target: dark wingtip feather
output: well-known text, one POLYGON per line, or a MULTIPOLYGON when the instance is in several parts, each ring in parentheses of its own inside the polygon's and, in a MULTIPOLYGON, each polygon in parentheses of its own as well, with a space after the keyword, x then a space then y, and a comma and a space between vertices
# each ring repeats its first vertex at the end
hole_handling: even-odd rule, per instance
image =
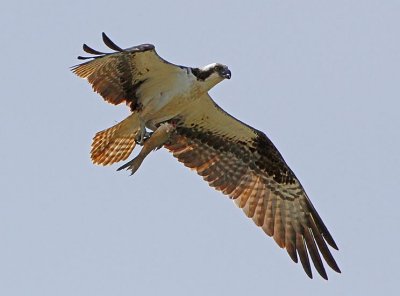
POLYGON ((307 246, 308 252, 316 269, 321 276, 322 277, 327 280, 328 279, 326 271, 323 264, 316 245, 314 239, 314 238, 310 230, 311 229, 305 229, 304 236, 305 241, 307 246))
POLYGON ((316 217, 320 219, 320 221, 318 221, 317 227, 320 229, 321 233, 325 240, 330 246, 336 250, 340 250, 339 249, 331 234, 329 232, 325 225, 323 223, 320 217, 316 217), (321 224, 322 222, 322 226, 321 224))
POLYGON ((307 204, 306 206, 312 214, 312 216, 315 221, 315 223, 317 227, 327 243, 333 248, 337 250, 338 250, 338 247, 335 242, 332 236, 325 225, 321 218, 309 199, 307 198, 307 204))
POLYGON ((101 55, 105 54, 105 53, 97 51, 85 44, 83 44, 83 50, 88 53, 91 54, 97 55, 101 55))
POLYGON ((336 262, 331 253, 322 236, 318 231, 317 227, 313 221, 311 221, 311 225, 313 234, 315 241, 317 244, 320 251, 328 265, 335 271, 339 273, 341 272, 336 262))
POLYGON ((296 263, 298 263, 298 259, 296 250, 295 246, 291 244, 287 244, 286 247, 287 252, 292 260, 296 263))
POLYGON ((297 234, 296 237, 296 247, 298 254, 300 258, 300 261, 306 274, 308 275, 308 277, 312 279, 313 278, 310 264, 308 255, 303 237, 299 234, 297 234))
POLYGON ((124 50, 118 46, 103 32, 102 33, 103 42, 111 49, 119 52, 123 52, 124 50))
POLYGON ((330 236, 327 236, 323 234, 324 237, 327 242, 330 246, 336 250, 340 250, 339 249, 335 242, 330 234, 328 235, 330 236))
POLYGON ((335 268, 331 266, 333 270, 337 272, 337 273, 341 273, 341 272, 340 268, 336 265, 336 267, 335 268))
POLYGON ((94 57, 88 57, 78 56, 77 59, 82 60, 92 59, 94 57))

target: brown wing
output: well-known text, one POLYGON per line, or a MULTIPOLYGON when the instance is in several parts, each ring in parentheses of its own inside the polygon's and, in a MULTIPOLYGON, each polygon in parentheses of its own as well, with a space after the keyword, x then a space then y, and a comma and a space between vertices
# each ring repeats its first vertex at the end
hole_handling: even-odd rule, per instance
POLYGON ((338 249, 331 235, 308 198, 302 186, 271 141, 261 132, 254 129, 237 120, 226 113, 214 103, 210 97, 206 94, 181 114, 178 120, 176 134, 166 148, 170 150, 176 158, 186 166, 197 171, 209 185, 234 199, 237 205, 244 210, 245 214, 264 230, 267 235, 272 236, 279 246, 286 249, 293 261, 297 262, 299 257, 304 269, 308 276, 312 279, 312 274, 308 254, 322 278, 328 279, 320 255, 321 253, 327 264, 334 270, 340 272, 339 268, 330 252, 327 243, 334 248, 338 249))
POLYGON ((83 46, 84 51, 95 56, 91 57, 78 57, 78 59, 93 59, 82 64, 72 67, 72 71, 81 78, 86 78, 92 86, 94 90, 100 94, 106 101, 116 105, 124 102, 129 105, 132 111, 136 109, 136 105, 138 100, 137 93, 142 84, 155 75, 167 75, 175 72, 182 67, 171 64, 159 57, 155 50, 154 45, 148 44, 144 44, 126 49, 122 49, 116 45, 103 33, 103 41, 109 47, 117 52, 111 53, 106 53, 100 52, 91 48, 85 44, 83 46))

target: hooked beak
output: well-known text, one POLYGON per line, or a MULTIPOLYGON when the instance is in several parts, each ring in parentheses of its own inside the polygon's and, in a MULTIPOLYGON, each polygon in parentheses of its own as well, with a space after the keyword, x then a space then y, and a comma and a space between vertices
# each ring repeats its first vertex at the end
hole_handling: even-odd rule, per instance
POLYGON ((221 72, 221 76, 225 78, 226 79, 230 79, 231 77, 231 72, 230 70, 226 68, 227 69, 225 69, 221 72))

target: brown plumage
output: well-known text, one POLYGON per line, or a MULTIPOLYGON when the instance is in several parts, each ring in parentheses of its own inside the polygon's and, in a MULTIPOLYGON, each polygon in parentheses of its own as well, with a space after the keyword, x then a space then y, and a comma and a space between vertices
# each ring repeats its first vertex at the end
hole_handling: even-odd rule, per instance
POLYGON ((339 249, 294 173, 288 166, 279 152, 265 134, 247 125, 226 113, 208 96, 208 90, 225 78, 230 78, 230 71, 221 64, 209 65, 203 68, 193 68, 177 66, 167 62, 158 56, 153 45, 147 44, 126 49, 122 49, 116 45, 103 33, 103 39, 106 45, 117 52, 108 54, 93 49, 84 44, 84 49, 87 53, 94 54, 93 60, 73 67, 73 72, 91 83, 94 90, 110 103, 117 104, 124 102, 129 105, 132 112, 130 116, 113 127, 96 134, 93 140, 91 155, 93 162, 97 164, 108 165, 125 159, 129 156, 146 127, 154 131, 155 138, 148 139, 138 157, 121 168, 136 170, 143 160, 155 147, 167 141, 164 145, 179 161, 199 174, 212 187, 233 199, 249 218, 267 234, 272 237, 281 248, 285 248, 294 262, 300 261, 308 276, 312 277, 310 258, 319 274, 327 280, 327 275, 324 267, 323 260, 336 272, 341 272, 328 247, 339 249), (161 129, 173 125, 173 130, 166 133, 161 129))
POLYGON ((256 225, 262 228, 266 234, 273 237, 276 242, 281 248, 285 248, 294 262, 298 262, 298 256, 308 277, 312 276, 307 250, 316 269, 323 278, 328 278, 319 253, 334 271, 341 272, 326 243, 335 249, 338 248, 327 228, 311 203, 299 181, 287 165, 281 155, 269 139, 262 133, 242 123, 225 112, 220 108, 208 97, 181 114, 185 120, 178 122, 175 135, 170 140, 170 144, 165 146, 176 158, 186 166, 196 171, 211 186, 232 198, 235 202, 256 225))
POLYGON ((139 119, 137 113, 133 113, 122 121, 112 127, 97 133, 93 139, 91 154, 91 158, 93 163, 101 165, 109 165, 127 159, 135 147, 136 145, 136 139, 140 131, 138 127, 139 123, 139 119))
POLYGON ((122 49, 116 45, 103 33, 102 35, 104 43, 110 48, 118 52, 112 53, 106 53, 100 52, 91 48, 85 44, 83 46, 84 51, 95 56, 91 57, 83 57, 79 56, 78 59, 93 59, 89 61, 72 67, 72 71, 79 77, 87 79, 92 86, 94 91, 98 93, 108 102, 112 104, 117 105, 124 102, 129 106, 132 111, 137 109, 138 98, 136 93, 140 86, 153 74, 167 71, 176 72, 176 66, 165 61, 156 54, 153 44, 145 44, 126 49, 122 49))

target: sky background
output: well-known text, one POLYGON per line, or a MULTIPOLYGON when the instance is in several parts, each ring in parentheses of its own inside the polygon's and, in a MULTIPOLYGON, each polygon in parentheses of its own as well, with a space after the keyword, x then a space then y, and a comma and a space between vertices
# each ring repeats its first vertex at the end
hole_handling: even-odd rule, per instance
POLYGON ((5 1, 0 11, 1 43, 0 67, 1 99, 0 118, 1 154, 0 177, 0 295, 78 296, 83 295, 357 295, 398 295, 400 227, 398 186, 400 182, 400 1, 247 1, 159 1, 40 1, 5 1), (153 43, 162 57, 174 63, 190 66, 202 66, 216 61, 229 65, 233 78, 216 86, 210 93, 221 107, 243 121, 265 132, 279 149, 302 183, 340 248, 333 253, 343 273, 339 275, 328 269, 329 282, 321 279, 314 270, 314 280, 308 279, 300 264, 296 264, 227 198, 212 189, 198 176, 179 163, 164 149, 150 155, 133 178, 126 172, 115 172, 120 163, 110 167, 100 167, 91 164, 89 153, 93 135, 125 118, 129 112, 125 106, 112 106, 93 93, 88 83, 72 74, 68 68, 76 64, 83 43, 104 51, 101 39, 103 30, 122 48, 144 43, 153 43))

